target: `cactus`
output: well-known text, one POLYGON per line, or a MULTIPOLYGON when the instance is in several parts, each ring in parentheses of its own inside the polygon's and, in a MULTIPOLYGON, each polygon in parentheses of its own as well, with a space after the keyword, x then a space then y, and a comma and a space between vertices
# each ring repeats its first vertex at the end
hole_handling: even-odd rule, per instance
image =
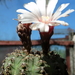
POLYGON ((29 25, 31 25, 31 23, 23 24, 21 24, 20 21, 17 27, 17 33, 20 38, 21 41, 24 47, 24 49, 28 49, 27 50, 30 54, 31 46, 31 37, 30 39, 31 33, 31 28, 30 30, 29 25))
POLYGON ((4 60, 2 66, 2 75, 69 75, 67 74, 66 65, 64 63, 64 59, 63 59, 57 54, 52 51, 49 52, 48 55, 44 55, 44 54, 38 51, 34 53, 35 52, 31 52, 30 54, 26 51, 28 50, 16 50, 13 52, 8 54, 6 58, 4 60))

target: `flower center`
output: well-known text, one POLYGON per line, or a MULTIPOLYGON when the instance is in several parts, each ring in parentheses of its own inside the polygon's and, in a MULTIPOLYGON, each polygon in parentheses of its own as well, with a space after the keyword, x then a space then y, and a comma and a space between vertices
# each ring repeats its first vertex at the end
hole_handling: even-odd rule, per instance
POLYGON ((41 22, 45 23, 46 24, 50 23, 50 18, 47 16, 42 16, 41 18, 41 22))

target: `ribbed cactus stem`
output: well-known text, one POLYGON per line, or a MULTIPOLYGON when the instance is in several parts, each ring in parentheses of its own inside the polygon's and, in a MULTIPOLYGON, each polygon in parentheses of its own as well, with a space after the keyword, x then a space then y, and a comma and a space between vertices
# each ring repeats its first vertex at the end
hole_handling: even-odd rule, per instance
POLYGON ((40 32, 41 42, 41 44, 43 51, 44 54, 48 54, 49 50, 50 50, 50 46, 49 41, 51 37, 53 34, 54 26, 50 26, 49 29, 49 31, 47 32, 40 32))
POLYGON ((33 54, 32 53, 28 54, 27 51, 28 50, 15 50, 15 51, 7 55, 7 56, 4 60, 2 66, 2 68, 1 75, 69 75, 67 74, 66 65, 64 63, 64 59, 63 59, 57 54, 52 51, 49 52, 48 55, 40 54, 42 53, 38 54, 37 52, 33 54))
POLYGON ((29 27, 31 24, 32 23, 24 24, 19 23, 17 27, 17 31, 18 35, 19 36, 22 43, 24 47, 24 49, 27 49, 28 53, 30 53, 31 47, 31 37, 30 39, 31 33, 31 29, 29 27))

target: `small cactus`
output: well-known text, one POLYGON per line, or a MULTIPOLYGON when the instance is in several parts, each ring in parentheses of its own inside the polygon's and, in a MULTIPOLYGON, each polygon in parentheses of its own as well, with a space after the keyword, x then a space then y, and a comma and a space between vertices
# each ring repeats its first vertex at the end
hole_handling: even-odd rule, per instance
POLYGON ((4 60, 2 66, 2 75, 69 75, 67 74, 66 65, 65 66, 64 61, 61 57, 60 59, 60 56, 52 51, 49 52, 48 55, 43 55, 43 53, 40 53, 38 50, 36 53, 32 52, 30 54, 26 51, 28 50, 15 50, 15 51, 7 55, 7 56, 4 60))
POLYGON ((25 24, 19 23, 17 27, 17 33, 20 38, 21 41, 24 47, 24 49, 28 49, 27 50, 30 54, 31 46, 31 37, 30 39, 31 33, 31 29, 28 27, 32 24, 30 23, 25 24))

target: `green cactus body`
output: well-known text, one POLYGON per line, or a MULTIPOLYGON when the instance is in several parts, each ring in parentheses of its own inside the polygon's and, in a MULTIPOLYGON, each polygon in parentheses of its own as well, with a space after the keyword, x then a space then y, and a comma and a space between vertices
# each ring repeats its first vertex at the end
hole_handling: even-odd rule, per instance
POLYGON ((43 55, 43 54, 39 52, 38 54, 38 52, 34 53, 32 53, 28 54, 26 50, 22 51, 24 50, 15 50, 15 51, 9 54, 8 55, 3 62, 2 67, 2 75, 67 75, 67 73, 65 65, 63 60, 62 57, 61 59, 59 55, 54 53, 55 52, 49 52, 49 54, 47 55, 43 55))

